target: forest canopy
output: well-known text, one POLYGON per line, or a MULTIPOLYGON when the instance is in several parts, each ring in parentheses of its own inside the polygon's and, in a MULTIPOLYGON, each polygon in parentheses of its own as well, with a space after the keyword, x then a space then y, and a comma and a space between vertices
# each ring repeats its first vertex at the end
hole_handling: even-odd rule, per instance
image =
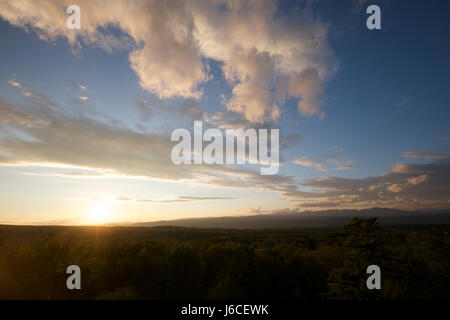
MULTIPOLYGON (((247 231, 207 231, 178 228, 158 238, 147 240, 108 239, 99 243, 76 241, 62 238, 59 233, 53 231, 40 236, 38 241, 12 241, 0 232, 0 299, 260 299, 385 299, 450 299, 449 255, 449 226, 436 226, 384 229, 379 226, 376 218, 366 219, 355 218, 338 229, 325 230, 247 231), (82 273, 82 290, 68 290, 66 286, 66 267, 74 264, 80 266, 82 273), (368 290, 366 284, 367 277, 366 268, 373 263, 381 268, 382 290, 368 290)), ((146 228, 148 233, 157 232, 157 228, 146 228)), ((93 229, 84 232, 100 232, 93 229)))

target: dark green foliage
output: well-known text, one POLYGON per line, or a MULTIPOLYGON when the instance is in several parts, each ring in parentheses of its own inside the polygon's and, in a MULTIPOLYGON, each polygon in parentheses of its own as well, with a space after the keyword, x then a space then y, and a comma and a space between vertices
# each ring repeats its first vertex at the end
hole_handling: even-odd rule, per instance
MULTIPOLYGON (((354 219, 335 231, 258 231, 216 231, 212 232, 181 229, 182 237, 161 238, 147 241, 102 240, 98 243, 62 239, 56 232, 50 233, 36 241, 22 243, 3 241, 0 233, 0 298, 11 299, 258 299, 449 299, 450 278, 448 274, 450 253, 449 226, 387 230, 379 228, 376 219, 354 219), (73 264, 80 265, 82 272, 82 290, 69 291, 66 287, 66 267, 73 264), (381 267, 382 290, 368 290, 366 286, 366 268, 373 264, 381 267), (205 237, 206 233, 217 235, 205 237)), ((129 235, 133 233, 133 228, 125 230, 129 235)), ((112 234, 113 230, 97 231, 112 234)), ((91 231, 81 230, 88 236, 91 231)), ((139 230, 140 238, 143 231, 139 230)))

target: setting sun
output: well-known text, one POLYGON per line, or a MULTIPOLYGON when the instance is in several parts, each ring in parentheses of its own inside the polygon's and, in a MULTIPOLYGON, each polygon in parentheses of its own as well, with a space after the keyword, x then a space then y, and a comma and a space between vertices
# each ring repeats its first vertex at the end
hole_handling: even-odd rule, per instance
POLYGON ((95 201, 88 211, 87 210, 86 219, 88 224, 102 224, 106 223, 109 220, 110 216, 110 203, 107 202, 103 200, 99 201, 95 201))

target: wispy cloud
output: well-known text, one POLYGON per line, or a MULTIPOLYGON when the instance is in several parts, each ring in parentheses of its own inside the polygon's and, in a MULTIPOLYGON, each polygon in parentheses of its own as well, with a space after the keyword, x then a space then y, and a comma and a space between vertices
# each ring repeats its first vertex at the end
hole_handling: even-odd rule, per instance
POLYGON ((150 200, 146 199, 142 200, 135 200, 138 202, 142 202, 163 203, 172 203, 185 202, 200 201, 204 201, 225 200, 232 200, 237 198, 231 197, 202 197, 182 196, 178 196, 178 197, 170 199, 156 200, 150 200))
POLYGON ((331 150, 335 152, 343 152, 343 149, 337 145, 330 147, 330 151, 331 150))
POLYGON ((28 174, 53 175, 75 178, 88 178, 114 175, 118 175, 177 181, 178 180, 190 180, 196 183, 236 188, 246 188, 277 189, 279 184, 292 184, 294 179, 280 175, 271 178, 259 175, 259 171, 232 166, 210 166, 206 165, 190 166, 176 166, 170 160, 172 145, 169 132, 147 133, 137 132, 125 126, 118 126, 109 117, 106 122, 99 118, 64 112, 64 107, 54 110, 52 102, 43 96, 33 96, 29 100, 38 99, 32 108, 16 105, 0 98, 1 125, 0 129, 5 136, 0 142, 0 165, 7 166, 45 166, 78 169, 70 171, 31 172, 27 170, 28 174), (19 128, 22 135, 18 135, 7 128, 19 128), (23 133, 29 138, 23 139, 23 133), (49 105, 46 109, 45 102, 49 105))
POLYGON ((8 84, 14 87, 21 88, 22 88, 22 84, 14 80, 8 80, 8 84))
POLYGON ((339 170, 344 170, 359 171, 359 169, 354 167, 351 165, 343 165, 341 166, 337 166, 336 169, 339 170))
POLYGON ((409 99, 407 98, 402 98, 399 102, 395 103, 394 106, 399 107, 404 106, 408 104, 409 104, 409 99))
POLYGON ((295 164, 308 167, 313 167, 317 170, 323 172, 328 172, 328 169, 324 168, 322 164, 318 162, 316 162, 311 159, 307 157, 303 157, 299 158, 295 158, 292 162, 295 164))
POLYGON ((413 152, 407 152, 403 154, 403 157, 413 159, 433 159, 446 160, 450 160, 450 155, 448 154, 441 154, 425 152, 419 152, 415 151, 413 152))
POLYGON ((426 181, 429 177, 429 176, 425 174, 416 177, 408 178, 407 181, 408 183, 413 185, 417 185, 426 181))
MULTIPOLYGON (((346 160, 348 161, 343 161, 343 165, 339 165, 335 168, 338 170, 347 170, 358 171, 359 169, 354 167, 353 165, 353 161, 351 160, 346 160)), ((342 163, 342 162, 338 162, 338 163, 342 163)))
MULTIPOLYGON (((393 166, 393 172, 375 177, 356 179, 333 177, 307 179, 299 182, 292 177, 282 175, 270 176, 261 176, 258 172, 247 168, 220 166, 174 166, 170 160, 171 143, 168 135, 159 133, 140 133, 123 126, 118 127, 95 118, 65 113, 58 105, 55 112, 54 105, 41 94, 29 98, 36 101, 32 108, 19 106, 0 98, 1 129, 4 136, 0 142, 0 166, 26 166, 26 172, 30 172, 31 166, 43 166, 65 169, 49 173, 73 178, 98 177, 113 175, 144 177, 148 179, 163 179, 169 181, 185 180, 205 185, 213 185, 217 187, 262 190, 280 193, 281 197, 290 200, 304 208, 312 208, 314 203, 319 207, 356 207, 385 206, 411 209, 448 207, 448 191, 450 187, 450 159, 448 155, 422 152, 411 152, 404 155, 411 159, 427 159, 434 162, 424 164, 398 163, 393 166), (30 138, 19 136, 7 128, 18 128, 30 138)), ((148 199, 149 202, 182 202, 208 200, 226 200, 219 197, 204 197, 181 196, 169 199, 148 199)), ((312 167, 322 172, 327 170, 322 164, 306 157, 293 159, 297 165, 312 167)), ((353 165, 348 159, 343 165, 353 165)), ((29 174, 46 174, 41 171, 29 174)))

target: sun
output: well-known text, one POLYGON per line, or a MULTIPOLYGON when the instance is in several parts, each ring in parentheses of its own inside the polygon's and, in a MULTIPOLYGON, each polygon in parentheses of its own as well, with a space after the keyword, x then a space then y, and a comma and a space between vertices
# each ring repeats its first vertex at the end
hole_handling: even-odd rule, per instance
POLYGON ((110 205, 108 202, 99 200, 101 201, 96 201, 89 209, 87 212, 86 217, 88 223, 91 224, 103 224, 107 222, 110 216, 110 205))

